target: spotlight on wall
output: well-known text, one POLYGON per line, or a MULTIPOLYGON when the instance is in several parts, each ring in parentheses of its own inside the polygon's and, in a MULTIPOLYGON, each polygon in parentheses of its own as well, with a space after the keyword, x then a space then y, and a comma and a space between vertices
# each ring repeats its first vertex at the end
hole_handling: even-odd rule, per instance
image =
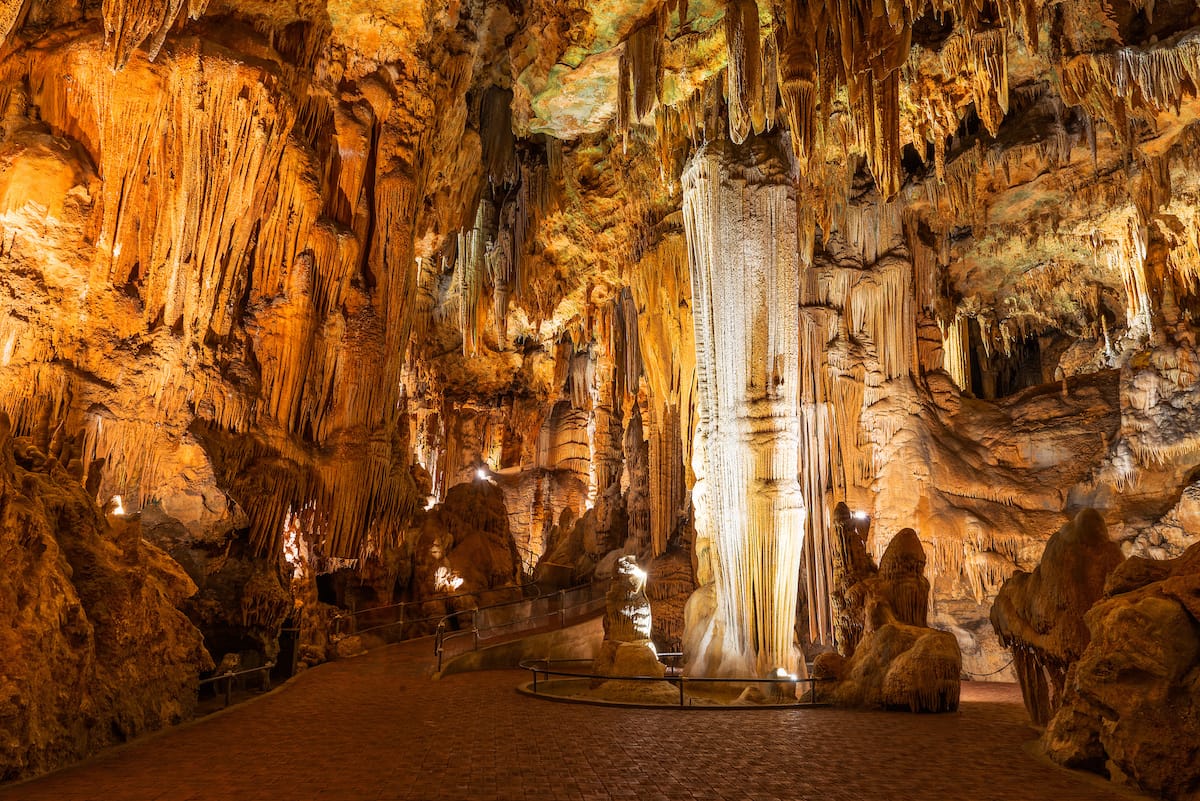
POLYGON ((852 513, 852 517, 857 520, 864 521, 869 519, 869 515, 866 511, 858 510, 852 513))
POLYGON ((125 516, 125 510, 123 506, 123 501, 121 495, 113 495, 109 503, 113 504, 112 513, 119 516, 125 516))
POLYGON ((487 469, 483 468, 479 468, 476 472, 476 475, 479 480, 487 480, 489 477, 489 473, 487 469))

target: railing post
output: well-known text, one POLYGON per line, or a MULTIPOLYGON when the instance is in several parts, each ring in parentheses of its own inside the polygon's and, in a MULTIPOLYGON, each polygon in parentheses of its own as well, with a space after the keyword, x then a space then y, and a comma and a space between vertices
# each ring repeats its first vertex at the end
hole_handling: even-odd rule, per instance
POLYGON ((684 677, 680 675, 679 680, 679 690, 680 708, 684 707, 684 677))
POLYGON ((226 675, 226 683, 225 706, 227 707, 231 704, 233 675, 231 672, 226 675))
POLYGON ((559 627, 561 628, 565 627, 565 594, 566 590, 560 590, 559 595, 559 627))

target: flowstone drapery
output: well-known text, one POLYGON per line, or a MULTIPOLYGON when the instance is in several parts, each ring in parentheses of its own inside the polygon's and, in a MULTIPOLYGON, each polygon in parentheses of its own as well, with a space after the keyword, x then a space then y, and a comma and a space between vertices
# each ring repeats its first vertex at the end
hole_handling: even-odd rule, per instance
POLYGON ((796 199, 777 138, 752 137, 739 147, 722 140, 708 143, 695 154, 683 174, 683 213, 692 271, 699 399, 698 448, 704 463, 695 496, 697 539, 711 538, 712 587, 698 594, 688 615, 687 647, 692 672, 711 674, 767 674, 780 669, 793 674, 804 667, 794 645, 794 626, 805 511, 797 475, 799 456, 797 381, 798 346, 797 327, 798 271, 796 241, 796 199))

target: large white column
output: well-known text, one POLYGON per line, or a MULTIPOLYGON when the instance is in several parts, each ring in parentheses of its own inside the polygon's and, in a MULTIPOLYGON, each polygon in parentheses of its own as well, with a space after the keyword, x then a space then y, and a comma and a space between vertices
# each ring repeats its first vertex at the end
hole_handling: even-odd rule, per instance
POLYGON ((711 585, 701 590, 688 615, 691 670, 708 674, 769 674, 781 668, 792 674, 805 669, 793 640, 805 510, 797 475, 799 462, 798 377, 798 265, 795 192, 777 137, 752 137, 739 147, 725 141, 707 143, 692 159, 683 174, 683 212, 691 265, 700 413, 696 444, 704 462, 695 500, 700 550, 712 560, 700 573, 711 585))

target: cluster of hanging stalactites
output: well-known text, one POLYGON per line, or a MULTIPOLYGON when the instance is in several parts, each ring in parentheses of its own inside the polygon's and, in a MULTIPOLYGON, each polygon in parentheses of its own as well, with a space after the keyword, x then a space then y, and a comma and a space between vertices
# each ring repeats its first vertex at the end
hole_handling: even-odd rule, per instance
POLYGON ((475 355, 490 317, 499 347, 506 346, 509 302, 520 302, 530 290, 528 266, 530 237, 553 204, 553 173, 561 168, 561 143, 547 136, 543 147, 532 143, 518 143, 512 133, 511 105, 512 91, 493 87, 485 92, 480 110, 480 129, 482 144, 482 184, 471 225, 459 232, 454 251, 454 291, 458 298, 458 320, 465 355, 475 355), (486 300, 491 302, 491 315, 486 300))

